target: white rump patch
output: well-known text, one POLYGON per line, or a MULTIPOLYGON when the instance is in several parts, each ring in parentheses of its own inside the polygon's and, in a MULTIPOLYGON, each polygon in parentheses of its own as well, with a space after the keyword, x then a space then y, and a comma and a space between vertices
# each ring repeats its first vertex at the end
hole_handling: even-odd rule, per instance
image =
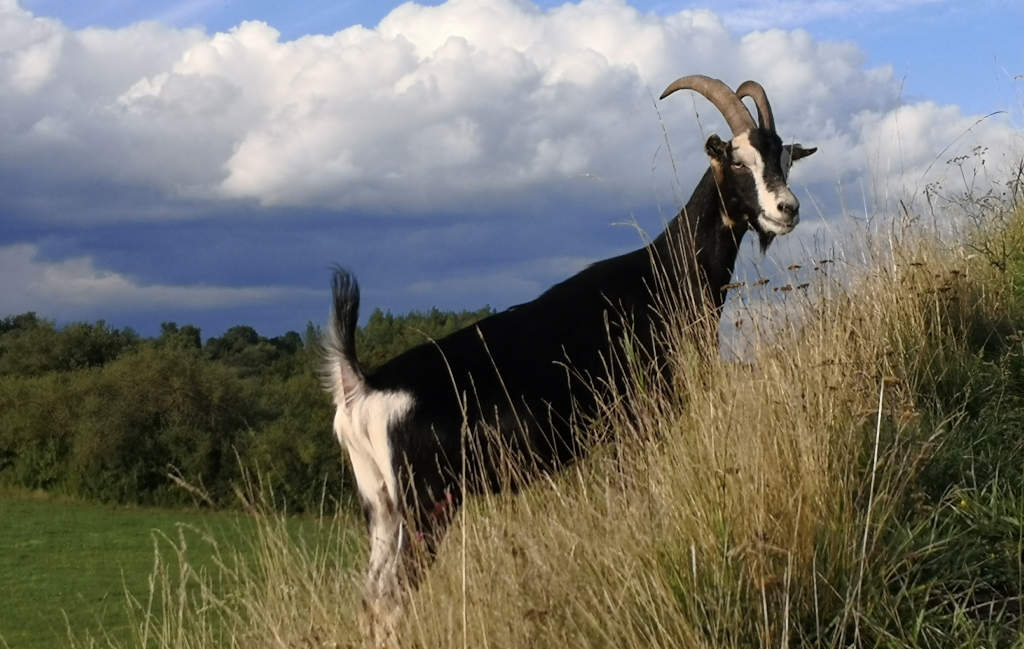
POLYGON ((412 396, 403 392, 359 391, 339 400, 334 422, 334 429, 340 443, 347 448, 359 490, 365 500, 375 507, 383 489, 391 501, 390 505, 393 509, 398 503, 396 477, 393 470, 392 455, 388 434, 391 425, 411 410, 414 401, 412 396))

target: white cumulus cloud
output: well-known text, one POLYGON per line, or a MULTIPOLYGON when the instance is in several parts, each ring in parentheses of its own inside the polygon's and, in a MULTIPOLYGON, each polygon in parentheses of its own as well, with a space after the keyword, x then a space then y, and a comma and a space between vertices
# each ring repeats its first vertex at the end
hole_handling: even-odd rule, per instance
MULTIPOLYGON (((97 179, 156 190, 168 196, 214 201, 242 199, 269 205, 299 205, 388 213, 476 209, 486 219, 489 205, 513 208, 537 195, 629 206, 669 198, 670 169, 653 96, 678 75, 701 72, 735 83, 758 78, 768 90, 784 137, 820 147, 820 153, 798 171, 802 182, 831 181, 874 165, 896 163, 909 180, 976 119, 951 106, 901 105, 899 84, 888 67, 866 68, 864 53, 853 44, 818 41, 805 31, 766 30, 735 37, 718 13, 689 9, 665 16, 638 11, 621 0, 584 0, 545 11, 524 0, 450 0, 438 6, 401 5, 372 30, 359 26, 284 42, 272 25, 248 21, 224 33, 178 30, 150 21, 119 29, 70 30, 56 21, 36 17, 8 0, 0 9, 0 168, 34 168, 52 178, 76 183, 97 179)), ((702 138, 723 124, 709 104, 681 94, 659 104, 685 189, 703 169, 702 138)), ((971 135, 1001 150, 1020 141, 1005 120, 991 119, 975 127, 971 135)))

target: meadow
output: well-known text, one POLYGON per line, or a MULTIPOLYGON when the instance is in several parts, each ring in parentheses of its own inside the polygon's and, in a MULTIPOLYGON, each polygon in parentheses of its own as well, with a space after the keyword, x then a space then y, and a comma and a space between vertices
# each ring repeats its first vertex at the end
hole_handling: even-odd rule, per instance
MULTIPOLYGON (((142 603, 131 598, 150 594, 150 580, 155 571, 172 569, 187 584, 189 574, 211 575, 226 569, 225 552, 229 547, 234 560, 247 560, 257 552, 252 540, 261 518, 238 511, 205 511, 117 506, 85 502, 36 492, 7 490, 0 493, 0 584, 0 646, 22 649, 48 649, 67 645, 76 637, 90 637, 116 646, 130 645, 137 626, 137 614, 142 603)), ((279 519, 286 522, 282 530, 292 544, 330 546, 334 558, 331 564, 341 571, 358 551, 353 545, 339 548, 337 531, 314 518, 293 516, 279 519)), ((153 593, 161 598, 175 593, 153 593)))
MULTIPOLYGON (((658 385, 639 363, 627 391, 607 400, 599 417, 585 425, 593 445, 584 459, 518 493, 471 498, 455 521, 421 587, 410 595, 404 616, 390 640, 394 647, 645 647, 727 648, 736 647, 1024 647, 1024 213, 1020 173, 1011 183, 969 200, 945 200, 942 214, 903 217, 860 232, 852 255, 808 256, 798 283, 737 287, 737 308, 725 323, 742 349, 738 358, 711 357, 693 349, 689 333, 677 330, 672 382, 658 385)), ((364 560, 365 531, 347 511, 307 520, 318 532, 309 537, 294 534, 291 521, 254 487, 243 500, 241 527, 196 555, 196 537, 166 533, 156 549, 147 541, 149 565, 130 579, 123 618, 102 618, 103 633, 90 621, 70 621, 72 647, 241 648, 363 647, 358 584, 364 560)), ((66 603, 92 599, 106 617, 113 608, 100 589, 66 603)), ((5 527, 18 543, 29 543, 31 535, 5 527)), ((24 562, 48 555, 26 548, 24 562)), ((35 573, 17 563, 27 585, 35 573)), ((120 573, 110 556, 106 575, 120 573)), ((60 626, 53 612, 48 628, 60 626)))
MULTIPOLYGON (((52 498, 37 494, 10 492, 0 497, 0 548, 0 581, 3 585, 3 613, 0 617, 0 637, 11 647, 54 647, 66 642, 68 628, 98 632, 101 628, 114 635, 124 634, 128 625, 124 588, 142 592, 153 566, 153 553, 162 536, 197 535, 198 526, 214 526, 223 532, 233 529, 226 517, 199 513, 119 508, 52 498)), ((207 562, 198 553, 192 558, 198 566, 207 562)))

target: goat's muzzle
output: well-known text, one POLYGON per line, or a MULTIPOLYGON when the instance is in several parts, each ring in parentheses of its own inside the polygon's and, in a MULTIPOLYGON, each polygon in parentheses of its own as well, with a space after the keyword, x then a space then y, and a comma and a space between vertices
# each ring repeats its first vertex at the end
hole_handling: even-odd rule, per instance
POLYGON ((781 201, 777 204, 777 208, 780 213, 793 221, 793 225, 795 225, 799 218, 799 203, 795 199, 791 202, 787 201, 781 201))

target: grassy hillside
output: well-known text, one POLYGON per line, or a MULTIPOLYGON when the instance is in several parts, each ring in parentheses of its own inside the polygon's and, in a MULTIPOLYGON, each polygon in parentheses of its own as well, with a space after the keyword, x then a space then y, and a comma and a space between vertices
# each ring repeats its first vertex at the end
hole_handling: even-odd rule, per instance
MULTIPOLYGON (((397 647, 837 647, 1023 647, 1024 631, 1024 213, 1006 201, 988 205, 969 231, 951 239, 922 229, 919 223, 886 232, 884 246, 869 236, 856 259, 807 260, 808 286, 742 315, 750 362, 726 362, 689 351, 680 333, 673 385, 656 387, 642 367, 629 393, 612 400, 588 434, 601 440, 585 460, 519 494, 473 499, 459 516, 393 640, 397 647)), ((137 608, 136 635, 123 646, 186 647, 360 647, 358 569, 336 572, 324 553, 298 551, 272 517, 261 524, 251 569, 185 575, 166 563, 153 572, 152 592, 179 592, 184 578, 190 596, 164 599, 160 606, 137 608)))
POLYGON ((674 388, 668 392, 640 387, 607 412, 607 424, 619 445, 602 447, 586 463, 525 495, 481 503, 465 516, 398 635, 397 646, 606 647, 1024 647, 1024 323, 1024 225, 1020 211, 994 218, 962 248, 916 232, 886 251, 868 244, 870 263, 819 264, 806 296, 795 291, 774 310, 746 314, 771 334, 752 333, 752 364, 699 363, 681 354, 674 388), (1005 260, 984 251, 1006 251, 1005 260))

